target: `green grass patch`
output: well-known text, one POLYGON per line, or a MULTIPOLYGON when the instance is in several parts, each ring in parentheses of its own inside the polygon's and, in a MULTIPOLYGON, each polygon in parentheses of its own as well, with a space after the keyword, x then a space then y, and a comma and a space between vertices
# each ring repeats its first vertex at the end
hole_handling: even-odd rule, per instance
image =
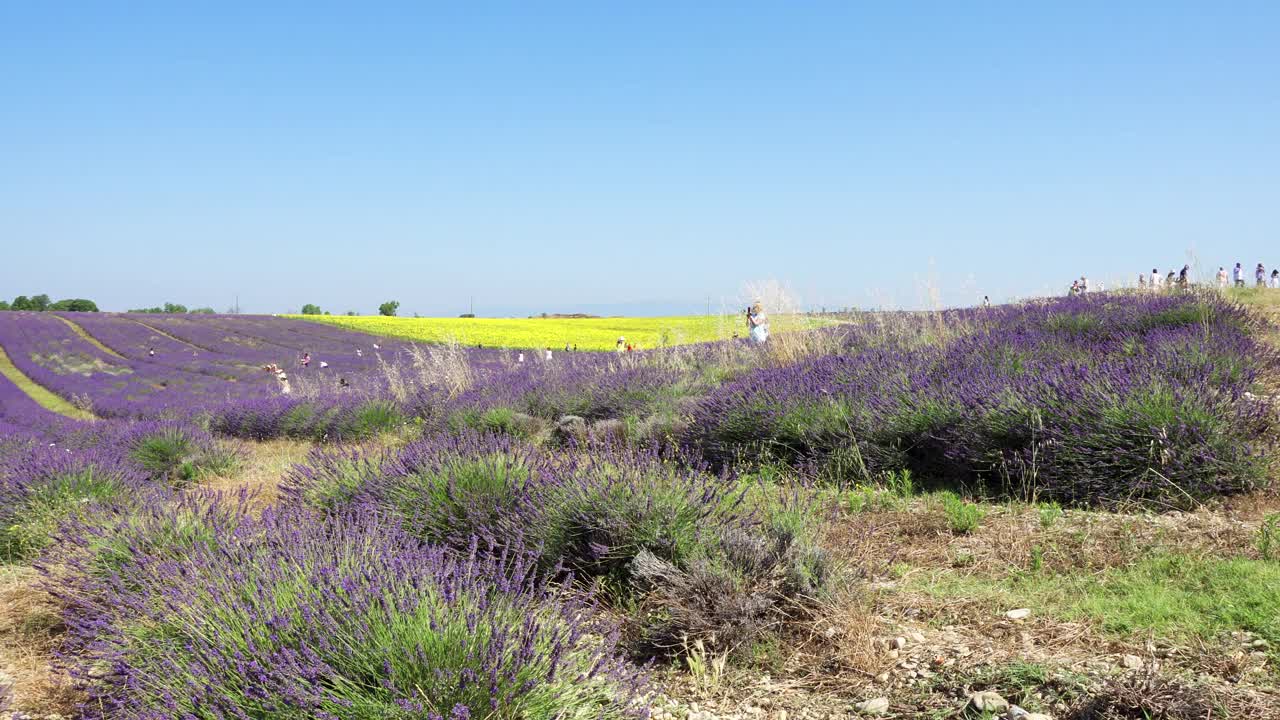
POLYGON ((1100 574, 1058 574, 1021 573, 997 580, 943 573, 915 577, 913 587, 936 596, 978 598, 1000 607, 1027 607, 1067 619, 1092 621, 1107 632, 1123 636, 1149 632, 1171 640, 1209 639, 1234 630, 1253 632, 1274 646, 1280 645, 1280 563, 1242 558, 1206 558, 1164 553, 1147 557, 1128 567, 1113 569, 1100 574))

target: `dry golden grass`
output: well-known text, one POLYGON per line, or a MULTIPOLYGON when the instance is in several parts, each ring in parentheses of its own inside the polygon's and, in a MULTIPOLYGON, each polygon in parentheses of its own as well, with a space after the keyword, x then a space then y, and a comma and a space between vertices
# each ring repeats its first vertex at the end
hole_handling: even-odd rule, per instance
POLYGON ((247 491, 253 494, 253 508, 260 510, 278 499, 280 482, 293 465, 305 462, 307 456, 313 445, 309 442, 295 440, 282 439, 263 442, 244 443, 245 459, 235 472, 226 476, 210 476, 201 483, 202 487, 216 491, 233 493, 247 491))
POLYGON ((61 635, 62 627, 56 604, 50 596, 36 587, 38 576, 34 569, 23 567, 0 567, 0 677, 12 683, 14 710, 27 712, 68 713, 80 697, 71 689, 66 678, 51 667, 50 660, 61 635))

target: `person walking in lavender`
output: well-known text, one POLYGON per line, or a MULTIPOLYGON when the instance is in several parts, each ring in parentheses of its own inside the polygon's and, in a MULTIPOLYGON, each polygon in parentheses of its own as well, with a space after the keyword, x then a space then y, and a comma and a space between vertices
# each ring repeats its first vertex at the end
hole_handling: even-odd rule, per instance
POLYGON ((1157 268, 1153 268, 1151 272, 1151 278, 1150 287, 1153 292, 1158 290, 1161 284, 1161 277, 1157 268))
POLYGON ((1245 287, 1244 273, 1241 263, 1237 262, 1232 270, 1234 286, 1237 287, 1245 287))
POLYGON ((1280 289, 1280 269, 1273 269, 1270 278, 1270 282, 1269 287, 1273 289, 1280 289))
POLYGON ((1266 272, 1263 263, 1258 263, 1255 270, 1255 279, 1257 288, 1262 288, 1266 286, 1266 272))
POLYGON ((1228 274, 1224 267, 1220 267, 1217 273, 1217 281, 1219 289, 1225 289, 1227 286, 1228 278, 1228 274))

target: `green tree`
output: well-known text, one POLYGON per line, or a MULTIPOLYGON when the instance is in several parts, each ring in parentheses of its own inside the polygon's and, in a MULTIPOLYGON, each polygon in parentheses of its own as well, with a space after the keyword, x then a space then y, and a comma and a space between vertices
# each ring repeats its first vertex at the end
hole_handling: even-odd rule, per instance
POLYGON ((10 310, 10 303, 4 300, 0 300, 0 311, 6 311, 10 310))
POLYGON ((379 307, 379 314, 383 316, 395 316, 400 303, 394 300, 383 303, 379 307))
POLYGON ((97 305, 93 301, 85 299, 63 299, 52 304, 49 309, 55 311, 82 312, 99 312, 97 305))
POLYGON ((166 302, 163 307, 163 312, 169 314, 186 314, 189 310, 183 305, 166 302))
POLYGON ((30 300, 31 305, 30 309, 37 311, 47 311, 51 304, 51 300, 47 294, 41 294, 33 297, 30 300))
POLYGON ((309 303, 302 306, 301 310, 301 314, 306 315, 321 315, 322 313, 321 308, 317 305, 309 303))
POLYGON ((32 309, 30 299, 24 295, 20 295, 14 299, 11 305, 11 309, 17 311, 26 311, 32 309))
POLYGON ((209 307, 203 307, 190 310, 190 314, 216 314, 216 312, 213 308, 209 307))

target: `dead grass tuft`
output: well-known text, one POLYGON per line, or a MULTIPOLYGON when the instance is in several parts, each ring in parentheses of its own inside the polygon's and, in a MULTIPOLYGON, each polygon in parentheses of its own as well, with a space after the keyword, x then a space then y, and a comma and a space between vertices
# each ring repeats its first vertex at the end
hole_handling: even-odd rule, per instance
POLYGON ((50 661, 63 631, 57 606, 52 597, 37 588, 38 574, 32 568, 14 567, 0 567, 0 681, 11 684, 13 710, 18 711, 68 714, 81 697, 72 687, 68 679, 53 668, 50 661))
POLYGON ((243 443, 244 459, 237 471, 227 476, 210 476, 200 484, 207 489, 233 494, 244 490, 252 494, 252 507, 259 511, 278 499, 279 485, 286 472, 296 464, 304 463, 313 445, 309 442, 285 439, 243 443))
POLYGON ((1213 720, 1221 718, 1246 718, 1264 720, 1280 717, 1280 710, 1274 697, 1269 698, 1242 691, 1229 693, 1203 686, 1192 686, 1148 672, 1130 675, 1108 681, 1100 691, 1076 704, 1066 716, 1067 720, 1148 720, 1154 718, 1169 720, 1213 720))

